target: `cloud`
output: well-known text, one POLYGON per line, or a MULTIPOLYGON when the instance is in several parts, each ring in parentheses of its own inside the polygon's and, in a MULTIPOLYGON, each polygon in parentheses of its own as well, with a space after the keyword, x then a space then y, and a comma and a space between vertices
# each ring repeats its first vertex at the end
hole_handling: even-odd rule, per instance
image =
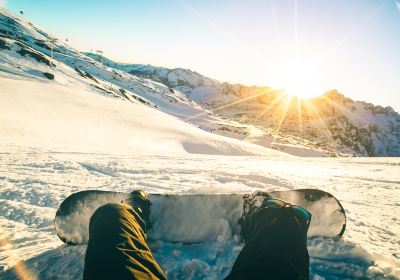
POLYGON ((4 7, 5 6, 6 0, 0 0, 0 7, 4 7))
POLYGON ((396 6, 400 13, 400 2, 398 1, 396 1, 396 6))

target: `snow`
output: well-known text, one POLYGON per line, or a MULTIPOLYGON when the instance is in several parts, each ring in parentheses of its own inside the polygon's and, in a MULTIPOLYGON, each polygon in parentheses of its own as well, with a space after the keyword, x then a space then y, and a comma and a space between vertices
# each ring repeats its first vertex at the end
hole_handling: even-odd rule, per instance
MULTIPOLYGON (((29 276, 39 279, 79 279, 82 275, 85 246, 67 246, 58 239, 53 228, 54 216, 58 206, 71 193, 88 189, 96 189, 128 192, 136 188, 160 193, 239 193, 261 190, 265 191, 304 188, 317 188, 330 192, 342 202, 348 217, 347 231, 340 241, 324 238, 310 238, 308 244, 311 260, 311 274, 314 279, 368 278, 373 279, 400 278, 400 202, 400 158, 305 158, 292 156, 240 140, 247 137, 239 132, 251 129, 250 140, 257 143, 257 134, 261 137, 266 135, 255 127, 221 118, 187 98, 182 92, 169 90, 167 86, 105 66, 59 42, 54 45, 54 61, 50 57, 50 51, 34 44, 52 37, 32 25, 0 8, 0 28, 17 33, 18 38, 3 38, 10 49, 0 49, 0 279, 14 279, 29 276), (22 48, 39 52, 41 58, 51 61, 55 66, 51 67, 28 56, 22 56, 18 53, 22 48), (222 135, 227 127, 238 129, 235 139, 207 132, 212 131, 222 135), (54 81, 43 77, 43 72, 55 74, 54 81), (11 26, 3 20, 9 18, 16 20, 11 26), (80 68, 80 75, 74 68, 80 68)), ((237 236, 220 234, 212 240, 195 245, 154 241, 150 244, 155 256, 170 279, 219 279, 226 275, 243 245, 237 236)), ((289 150, 307 155, 307 147, 298 148, 288 146, 289 150)), ((182 70, 170 79, 177 81, 187 74, 182 70)), ((224 226, 221 220, 212 233, 223 232, 224 226)))
POLYGON ((66 86, 56 83, 48 83, 2 78, 2 93, 0 97, 3 112, 0 118, 0 126, 3 132, 0 137, 1 143, 12 143, 18 145, 30 145, 36 147, 43 147, 74 151, 86 151, 101 152, 109 151, 132 154, 137 153, 170 153, 175 154, 188 153, 277 156, 281 153, 236 140, 208 133, 157 110, 139 104, 135 104, 99 95, 88 90, 70 83, 66 86))
MULTIPOLYGON (((259 190, 280 190, 309 187, 318 188, 331 192, 342 202, 348 217, 348 226, 344 237, 341 241, 319 238, 310 238, 308 244, 311 260, 311 271, 314 279, 357 278, 368 278, 373 279, 399 277, 399 208, 400 160, 395 158, 315 159, 293 157, 285 158, 240 157, 184 154, 178 156, 164 155, 123 155, 104 153, 75 153, 9 145, 1 148, 0 193, 2 240, 8 242, 0 253, 1 264, 4 270, 22 259, 25 267, 40 278, 73 279, 81 277, 85 246, 66 246, 57 238, 53 229, 53 219, 57 207, 66 196, 79 190, 92 189, 127 191, 139 188, 153 192, 176 193, 232 193, 259 190)), ((187 245, 153 241, 151 246, 158 261, 171 279, 217 279, 227 274, 242 246, 238 238, 221 238, 215 241, 192 245, 187 245)), ((14 279, 10 271, 0 274, 3 279, 14 279)))

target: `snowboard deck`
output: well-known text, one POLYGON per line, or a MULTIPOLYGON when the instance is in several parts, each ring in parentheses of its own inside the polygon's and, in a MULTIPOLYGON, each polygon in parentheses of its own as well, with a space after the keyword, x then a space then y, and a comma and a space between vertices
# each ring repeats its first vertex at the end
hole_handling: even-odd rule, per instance
MULTIPOLYGON (((239 221, 245 208, 254 205, 261 205, 263 198, 258 192, 239 194, 149 194, 151 204, 150 211, 151 228, 148 233, 148 238, 170 242, 178 242, 191 244, 204 242, 225 240, 231 238, 235 235, 240 236, 240 228, 239 221)), ((57 234, 64 243, 77 245, 88 243, 88 230, 90 218, 97 208, 107 203, 124 203, 128 201, 129 193, 95 190, 88 190, 72 194, 63 201, 57 210, 54 223, 57 234)), ((346 217, 344 209, 338 200, 332 195, 324 191, 315 189, 300 189, 296 190, 278 191, 267 192, 271 196, 305 208, 313 215, 307 237, 320 237, 339 238, 343 235, 346 225, 346 217)))

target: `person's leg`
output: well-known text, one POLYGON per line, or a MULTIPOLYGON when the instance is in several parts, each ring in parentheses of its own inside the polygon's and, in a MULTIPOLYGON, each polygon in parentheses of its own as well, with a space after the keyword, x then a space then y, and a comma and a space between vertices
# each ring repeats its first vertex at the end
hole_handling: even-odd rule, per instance
POLYGON ((271 209, 265 208, 254 213, 246 222, 242 229, 246 244, 240 253, 231 271, 226 280, 247 279, 309 279, 309 257, 307 247, 307 231, 305 225, 295 217, 288 212, 288 209, 271 209))
POLYGON ((90 220, 89 231, 89 241, 86 252, 83 278, 84 280, 101 279, 166 279, 165 275, 155 260, 147 244, 145 233, 145 223, 136 211, 126 204, 120 204, 110 203, 98 208, 92 216, 90 220))

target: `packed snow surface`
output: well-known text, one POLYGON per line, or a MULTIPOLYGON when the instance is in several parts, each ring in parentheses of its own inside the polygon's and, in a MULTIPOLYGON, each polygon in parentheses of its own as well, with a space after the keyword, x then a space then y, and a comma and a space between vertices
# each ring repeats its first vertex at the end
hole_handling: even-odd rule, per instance
MULTIPOLYGON (((186 155, 174 156, 154 155, 140 156, 93 153, 75 153, 14 146, 1 147, 0 167, 0 207, 1 243, 0 259, 1 269, 5 270, 19 261, 23 271, 34 274, 40 279, 80 279, 86 246, 68 246, 63 244, 54 233, 53 220, 58 205, 71 193, 82 190, 93 189, 123 191, 127 192, 138 188, 153 192, 176 193, 220 193, 243 192, 258 190, 284 190, 298 188, 318 188, 331 192, 342 202, 348 217, 348 226, 344 238, 339 241, 317 238, 309 239, 308 246, 311 258, 311 272, 314 279, 359 278, 399 278, 399 235, 400 159, 374 158, 327 159, 240 157, 204 155, 186 155)), ((170 279, 218 279, 227 274, 242 246, 238 239, 221 237, 218 241, 193 245, 174 244, 163 242, 152 242, 151 246, 157 259, 170 279)), ((2 279, 14 279, 17 270, 7 270, 0 275, 2 279)))

